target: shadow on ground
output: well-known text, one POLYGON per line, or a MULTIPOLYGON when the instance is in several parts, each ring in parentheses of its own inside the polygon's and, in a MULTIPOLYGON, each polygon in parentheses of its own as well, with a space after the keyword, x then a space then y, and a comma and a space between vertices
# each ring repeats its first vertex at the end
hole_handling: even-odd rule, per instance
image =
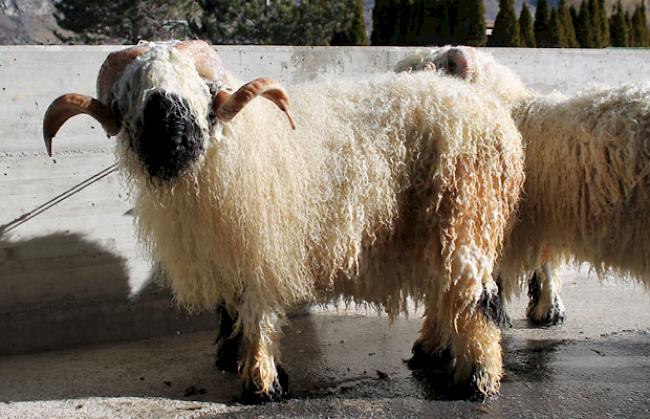
POLYGON ((40 354, 0 358, 0 368, 3 385, 0 391, 0 410, 21 409, 21 402, 74 400, 82 417, 86 405, 93 405, 99 397, 104 410, 117 403, 122 411, 108 410, 104 414, 126 415, 123 398, 130 400, 128 409, 143 409, 151 398, 163 399, 167 407, 156 414, 172 416, 182 411, 203 414, 225 412, 237 416, 366 416, 370 414, 385 416, 459 416, 486 414, 491 416, 580 415, 599 417, 609 415, 623 416, 648 415, 650 390, 647 385, 650 374, 650 334, 646 331, 622 331, 592 339, 542 340, 526 339, 507 333, 504 340, 506 374, 500 398, 483 403, 458 400, 445 402, 439 379, 445 381, 444 375, 425 377, 411 372, 402 360, 410 356, 410 347, 419 325, 418 319, 400 319, 390 330, 385 319, 375 317, 322 314, 304 314, 293 318, 285 336, 283 364, 291 378, 291 396, 287 401, 259 406, 245 406, 238 403, 240 384, 236 375, 217 371, 213 364, 213 332, 199 332, 187 335, 40 354))
POLYGON ((147 281, 148 286, 136 296, 132 296, 126 258, 114 252, 110 241, 101 243, 76 233, 58 232, 52 234, 26 239, 0 239, 0 332, 0 355, 36 352, 124 340, 133 340, 173 334, 178 330, 185 331, 205 330, 213 325, 214 319, 209 314, 191 317, 173 307, 171 292, 157 285, 152 277, 147 281))
POLYGON ((399 319, 389 328, 387 319, 372 315, 346 314, 325 310, 318 313, 297 315, 290 319, 283 341, 283 364, 290 377, 290 398, 284 402, 255 406, 245 406, 238 403, 241 385, 236 375, 215 370, 213 350, 214 332, 199 332, 127 343, 116 343, 38 354, 0 357, 0 417, 211 417, 226 413, 230 417, 341 417, 474 417, 650 417, 650 313, 647 294, 636 284, 612 284, 572 272, 565 274, 563 293, 569 316, 564 326, 536 329, 522 320, 526 303, 525 298, 508 306, 515 326, 503 333, 505 374, 499 398, 482 403, 460 400, 447 400, 445 390, 449 380, 442 374, 424 375, 411 371, 403 361, 410 357, 410 348, 420 326, 419 318, 399 319))

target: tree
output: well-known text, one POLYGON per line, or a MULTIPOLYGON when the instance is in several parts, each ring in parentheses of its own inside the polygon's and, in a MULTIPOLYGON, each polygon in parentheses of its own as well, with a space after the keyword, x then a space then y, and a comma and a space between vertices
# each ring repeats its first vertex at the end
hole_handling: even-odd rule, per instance
POLYGON ((521 10, 519 18, 519 23, 520 35, 521 43, 523 47, 536 48, 535 36, 533 28, 533 23, 532 16, 526 3, 524 3, 521 10))
POLYGON ((589 10, 587 0, 583 0, 580 6, 578 17, 578 24, 576 27, 576 35, 581 48, 594 48, 595 46, 593 42, 592 21, 589 10))
POLYGON ((628 46, 628 31, 626 26, 625 17, 621 0, 618 0, 617 4, 615 5, 614 12, 610 18, 610 25, 609 23, 611 45, 615 47, 624 47, 628 46))
POLYGON ((549 47, 548 36, 548 25, 549 15, 548 4, 546 0, 538 0, 537 6, 535 14, 534 29, 536 43, 537 47, 549 47))
POLYGON ((200 10, 193 0, 181 0, 174 2, 169 2, 165 0, 109 0, 98 2, 83 0, 61 0, 54 3, 55 9, 54 15, 58 25, 63 28, 76 34, 70 38, 61 34, 57 34, 64 42, 79 42, 88 44, 107 43, 113 43, 134 44, 141 40, 156 40, 173 38, 184 38, 190 35, 189 27, 192 21, 199 18, 200 10))
POLYGON ((454 30, 454 42, 459 44, 475 46, 478 47, 485 46, 487 42, 485 16, 485 8, 483 0, 458 0, 458 24, 454 30))
POLYGON ((201 5, 204 12, 201 24, 193 29, 197 35, 216 44, 268 44, 291 45, 328 45, 336 32, 340 32, 349 26, 354 14, 353 0, 339 0, 335 1, 319 0, 303 0, 298 3, 294 0, 275 0, 271 2, 266 0, 202 0, 201 5))
POLYGON ((564 30, 560 21, 557 9, 552 8, 549 19, 548 32, 548 42, 550 47, 556 48, 565 47, 567 43, 566 42, 566 38, 564 34, 564 30))
POLYGON ((633 38, 633 42, 630 42, 630 46, 643 47, 648 47, 648 31, 646 14, 645 5, 642 1, 635 9, 631 19, 632 25, 631 31, 634 35, 633 38))
POLYGON ((598 0, 599 6, 600 18, 599 18, 601 38, 601 47, 604 48, 608 47, 610 45, 609 28, 609 22, 607 14, 607 8, 605 0, 598 0))
POLYGON ((425 45, 438 44, 435 40, 436 34, 439 29, 439 21, 441 17, 437 14, 439 6, 437 0, 421 0, 416 3, 416 8, 415 12, 417 16, 417 25, 416 34, 417 38, 415 44, 418 45, 425 45))
POLYGON ((627 32, 626 44, 625 46, 629 47, 634 41, 635 43, 634 37, 634 33, 632 27, 631 17, 629 13, 630 12, 626 10, 624 14, 625 28, 626 34, 627 32))
POLYGON ((396 0, 376 0, 373 12, 373 30, 371 36, 371 45, 391 45, 395 37, 397 30, 399 6, 399 2, 396 0))
POLYGON ((564 34, 565 42, 563 46, 571 48, 577 48, 580 46, 577 40, 573 20, 569 9, 566 4, 565 0, 560 0, 557 11, 560 24, 564 34))
POLYGON ((600 13, 599 0, 588 0, 587 5, 589 13, 589 25, 591 28, 591 44, 593 48, 598 48, 602 47, 603 37, 601 34, 602 27, 600 23, 600 13))
POLYGON ((458 0, 440 0, 438 9, 441 17, 439 20, 438 30, 436 36, 440 44, 453 43, 453 36, 455 28, 457 24, 458 14, 458 0))
POLYGON ((350 20, 349 24, 344 27, 342 31, 335 32, 332 38, 331 45, 368 45, 369 43, 366 30, 364 8, 364 0, 353 0, 354 11, 350 20))
POLYGON ((569 9, 572 23, 573 23, 573 27, 577 35, 578 22, 579 24, 578 12, 574 5, 571 5, 569 9))
POLYGON ((514 0, 499 0, 499 11, 496 17, 493 31, 489 43, 490 46, 499 47, 517 47, 521 46, 521 42, 519 34, 519 27, 514 8, 514 0))

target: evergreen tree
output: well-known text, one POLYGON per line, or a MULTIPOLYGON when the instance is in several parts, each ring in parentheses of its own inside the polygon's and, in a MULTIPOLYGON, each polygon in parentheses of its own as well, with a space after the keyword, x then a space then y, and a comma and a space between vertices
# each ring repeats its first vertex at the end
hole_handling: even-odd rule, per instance
POLYGON ((645 0, 642 0, 639 7, 640 23, 642 30, 643 38, 644 42, 643 47, 650 47, 650 31, 648 27, 647 14, 645 0))
POLYGON ((89 44, 106 43, 116 43, 134 44, 143 39, 150 40, 168 39, 172 37, 179 38, 184 38, 190 35, 189 26, 190 22, 200 17, 200 10, 193 0, 181 0, 174 2, 169 2, 165 0, 109 0, 98 2, 86 0, 61 0, 54 3, 55 11, 54 15, 60 27, 74 33, 72 37, 57 34, 64 42, 76 42, 89 44))
POLYGON ((609 29, 610 27, 610 41, 612 46, 617 47, 624 47, 628 46, 628 36, 624 13, 622 4, 620 0, 618 1, 614 8, 614 12, 610 18, 609 29))
POLYGON ((204 13, 201 24, 196 30, 197 35, 216 44, 267 44, 290 45, 329 45, 335 32, 340 32, 352 21, 354 9, 352 0, 303 0, 298 3, 294 0, 274 0, 270 2, 266 0, 203 0, 201 3, 204 13))
POLYGON ((633 31, 631 17, 629 13, 629 11, 625 11, 624 15, 625 25, 625 30, 627 34, 626 42, 625 46, 629 47, 630 46, 636 41, 634 38, 635 35, 633 31))
POLYGON ((545 47, 549 47, 548 36, 548 27, 549 13, 547 0, 538 0, 537 6, 535 14, 534 29, 536 44, 539 48, 545 47))
POLYGON ((529 9, 526 3, 524 2, 519 18, 520 37, 522 46, 530 48, 536 48, 535 36, 533 28, 533 24, 532 17, 530 13, 529 9))
POLYGON ((608 47, 610 45, 609 28, 609 23, 606 3, 605 0, 598 0, 599 4, 599 10, 600 14, 599 18, 601 38, 601 47, 604 48, 608 47))
POLYGON ((454 30, 454 42, 459 44, 475 46, 478 47, 485 46, 487 42, 485 16, 485 8, 483 0, 458 0, 458 24, 454 30))
POLYGON ((397 14, 398 17, 397 22, 397 31, 392 43, 394 45, 414 45, 416 41, 417 23, 417 18, 416 13, 417 8, 413 0, 402 0, 395 3, 398 5, 397 14))
POLYGON ((600 19, 601 14, 600 13, 599 0, 588 0, 587 6, 589 13, 589 25, 591 28, 591 44, 593 48, 600 48, 602 44, 601 28, 600 19))
POLYGON ((550 15, 549 19, 548 32, 548 38, 549 46, 555 48, 566 47, 566 38, 564 34, 564 29, 561 24, 557 10, 553 8, 550 15))
POLYGON ((396 17, 394 13, 396 11, 395 0, 376 0, 372 15, 373 21, 373 28, 371 36, 371 44, 379 46, 382 45, 389 45, 395 35, 397 23, 396 17))
POLYGON ((560 25, 564 34, 565 41, 563 47, 578 48, 579 44, 577 40, 573 21, 570 10, 566 5, 565 0, 560 0, 557 11, 560 25))
POLYGON ((416 14, 418 14, 417 27, 416 33, 417 37, 416 44, 421 45, 442 44, 437 39, 437 33, 439 32, 440 22, 441 19, 447 19, 446 14, 445 16, 441 16, 440 8, 437 0, 420 0, 417 4, 416 14))
POLYGON ((335 32, 332 38, 331 45, 348 45, 352 46, 359 45, 364 46, 369 44, 365 23, 364 10, 364 0, 352 0, 353 12, 350 22, 340 31, 335 32))
POLYGON ((581 48, 594 48, 593 39, 594 39, 593 34, 591 22, 592 22, 589 12, 588 4, 588 0, 583 0, 580 6, 578 17, 578 24, 576 27, 576 35, 581 48))
POLYGON ((576 33, 576 40, 577 38, 577 33, 579 22, 578 12, 574 5, 571 5, 569 9, 570 14, 573 25, 574 30, 576 33))
POLYGON ((437 30, 436 37, 438 38, 439 44, 443 44, 454 43, 453 34, 458 21, 458 0, 439 0, 439 11, 441 17, 439 21, 438 32, 437 30))
POLYGON ((514 0, 499 0, 499 11, 496 17, 493 31, 489 43, 490 46, 499 47, 516 47, 521 46, 521 43, 519 33, 519 27, 514 8, 514 0))
POLYGON ((645 5, 643 1, 641 4, 636 7, 631 19, 632 23, 632 27, 630 31, 634 33, 633 40, 635 42, 630 42, 630 46, 641 47, 648 47, 648 33, 647 22, 645 13, 645 5))

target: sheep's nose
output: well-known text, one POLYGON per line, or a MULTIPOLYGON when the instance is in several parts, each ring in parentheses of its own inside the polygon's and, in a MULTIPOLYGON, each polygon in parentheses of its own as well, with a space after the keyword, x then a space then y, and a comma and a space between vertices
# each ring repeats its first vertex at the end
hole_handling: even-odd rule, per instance
POLYGON ((134 144, 137 154, 150 175, 168 180, 176 177, 194 161, 198 158, 203 150, 201 131, 194 117, 187 100, 173 93, 161 91, 152 93, 148 98, 144 107, 142 117, 142 124, 140 137, 134 144))

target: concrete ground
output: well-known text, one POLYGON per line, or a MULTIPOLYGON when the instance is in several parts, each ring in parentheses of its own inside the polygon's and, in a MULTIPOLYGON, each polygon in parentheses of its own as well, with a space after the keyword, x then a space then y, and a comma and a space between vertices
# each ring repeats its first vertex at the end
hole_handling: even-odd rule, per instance
POLYGON ((524 318, 525 298, 508 305, 514 326, 504 333, 504 356, 506 373, 499 398, 482 403, 449 399, 445 394, 446 376, 423 377, 410 371, 402 361, 410 356, 410 348, 419 326, 419 318, 400 319, 390 328, 384 318, 365 312, 344 313, 322 310, 295 316, 285 331, 283 364, 289 375, 291 396, 287 401, 259 406, 248 406, 237 403, 240 385, 236 376, 218 371, 213 366, 213 331, 124 343, 118 343, 60 351, 0 358, 0 418, 42 417, 90 417, 210 417, 222 415, 237 417, 527 417, 650 417, 650 295, 638 284, 619 281, 600 281, 586 271, 564 270, 562 295, 568 312, 564 326, 540 329, 532 328, 524 318))

